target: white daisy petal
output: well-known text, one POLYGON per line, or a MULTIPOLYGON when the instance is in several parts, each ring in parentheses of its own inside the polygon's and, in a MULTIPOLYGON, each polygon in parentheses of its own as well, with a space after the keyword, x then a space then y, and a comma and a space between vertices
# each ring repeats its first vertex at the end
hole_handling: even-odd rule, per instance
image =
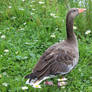
POLYGON ((50 16, 55 16, 55 14, 54 13, 50 13, 50 16))
POLYGON ((23 24, 26 25, 26 22, 23 24))
POLYGON ((5 49, 4 52, 7 53, 10 51, 7 49, 5 49))
POLYGON ((66 81, 68 79, 64 77, 63 76, 62 81, 66 81))
POLYGON ((24 2, 26 0, 21 0, 24 2))
POLYGON ((42 87, 38 84, 33 84, 33 87, 36 88, 40 88, 42 87))
POLYGON ((7 7, 10 8, 12 8, 12 6, 7 7))
POLYGON ((24 30, 24 28, 20 28, 20 30, 24 30))
POLYGON ((8 83, 2 83, 3 86, 7 87, 8 85, 8 83))
POLYGON ((52 16, 53 18, 57 18, 59 17, 55 15, 57 14, 51 13, 50 12, 50 16, 52 16))
POLYGON ((56 37, 55 34, 53 34, 49 37, 54 38, 56 37))
POLYGON ((29 88, 27 86, 23 86, 22 89, 23 90, 27 90, 29 88))
POLYGON ((73 26, 73 29, 76 30, 78 28, 75 26, 73 26))
POLYGON ((85 33, 86 35, 91 33, 91 30, 87 30, 85 33))
POLYGON ((2 35, 1 38, 4 39, 7 37, 4 35, 2 35))
POLYGON ((68 79, 64 77, 60 79, 56 79, 59 81, 66 81, 68 79))
POLYGON ((39 1, 38 3, 40 4, 44 4, 46 2, 39 1))
POLYGON ((0 55, 2 57, 4 55, 0 55))
POLYGON ((58 82, 58 86, 63 86, 67 85, 67 82, 58 82))
POLYGON ((32 8, 33 11, 37 10, 33 8, 32 8))

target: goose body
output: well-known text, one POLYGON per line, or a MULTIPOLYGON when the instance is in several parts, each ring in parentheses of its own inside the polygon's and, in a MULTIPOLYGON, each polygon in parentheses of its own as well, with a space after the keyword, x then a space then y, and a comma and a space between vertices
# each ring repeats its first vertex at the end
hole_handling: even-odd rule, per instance
POLYGON ((65 40, 65 41, 58 43, 52 46, 46 50, 44 54, 40 57, 40 59, 37 64, 33 70, 33 72, 37 73, 39 74, 36 74, 40 76, 37 78, 41 79, 46 76, 54 75, 58 74, 62 74, 62 75, 67 73, 71 71, 72 68, 74 68, 78 61, 79 55, 78 51, 78 47, 77 44, 75 48, 75 45, 70 43, 65 40))
POLYGON ((69 73, 73 68, 77 65, 79 57, 78 44, 76 36, 74 32, 73 31, 73 21, 76 16, 80 13, 84 11, 86 9, 82 9, 74 8, 70 10, 67 15, 66 20, 66 28, 67 36, 66 40, 62 41, 59 43, 57 43, 48 48, 43 54, 40 58, 40 59, 34 68, 31 74, 29 74, 24 78, 28 78, 27 83, 27 84, 34 85, 32 84, 39 80, 40 82, 38 84, 42 81, 40 80, 43 80, 49 77, 50 76, 54 76, 59 74, 62 75, 69 73))

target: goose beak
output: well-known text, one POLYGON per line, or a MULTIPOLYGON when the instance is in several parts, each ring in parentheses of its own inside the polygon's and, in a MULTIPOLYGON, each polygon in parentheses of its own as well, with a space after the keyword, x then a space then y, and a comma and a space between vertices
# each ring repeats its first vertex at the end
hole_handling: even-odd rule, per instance
POLYGON ((79 7, 78 12, 81 13, 85 11, 87 10, 83 8, 84 9, 80 9, 79 7))

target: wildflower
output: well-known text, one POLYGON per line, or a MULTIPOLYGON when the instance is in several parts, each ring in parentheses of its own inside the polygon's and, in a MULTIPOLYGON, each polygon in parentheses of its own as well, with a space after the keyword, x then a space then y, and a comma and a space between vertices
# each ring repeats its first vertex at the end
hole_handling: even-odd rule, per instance
POLYGON ((5 39, 7 37, 4 35, 2 35, 1 38, 5 39))
POLYGON ((57 31, 58 29, 59 28, 54 29, 57 31))
POLYGON ((3 56, 2 54, 1 57, 3 56))
POLYGON ((10 51, 7 49, 5 49, 4 52, 7 53, 10 51))
POLYGON ((26 25, 26 22, 23 24, 26 25))
POLYGON ((54 38, 55 38, 55 34, 53 34, 49 37, 54 38))
POLYGON ((60 79, 57 80, 60 81, 66 81, 68 79, 64 77, 60 79))
POLYGON ((39 1, 38 3, 40 4, 44 4, 46 2, 39 1))
POLYGON ((91 30, 87 30, 85 33, 86 35, 91 33, 91 30))
POLYGON ((26 0, 21 0, 24 2, 26 0))
POLYGON ((30 14, 33 15, 35 14, 31 12, 30 14))
POLYGON ((50 17, 51 15, 53 18, 57 18, 59 17, 54 14, 55 13, 50 13, 50 17))
POLYGON ((33 84, 33 87, 36 88, 40 88, 42 87, 38 84, 33 84))
POLYGON ((20 28, 20 30, 24 30, 24 28, 20 28))
POLYGON ((7 75, 7 73, 5 72, 3 72, 3 75, 7 75))
POLYGON ((37 10, 33 8, 32 8, 33 11, 37 10))
POLYGON ((54 13, 50 13, 50 16, 55 16, 55 14, 54 13))
POLYGON ((7 7, 10 8, 12 8, 12 6, 7 7))
POLYGON ((8 85, 8 83, 2 83, 3 86, 7 87, 8 85))
POLYGON ((27 90, 29 88, 27 86, 23 86, 22 89, 23 90, 27 90))
POLYGON ((58 86, 63 86, 67 85, 67 82, 58 82, 58 86))
POLYGON ((21 7, 21 8, 18 9, 22 11, 25 9, 21 7))
POLYGON ((73 29, 76 30, 78 28, 75 26, 73 26, 73 29))
POLYGON ((33 7, 33 5, 30 5, 30 7, 33 7))
POLYGON ((18 51, 14 52, 17 54, 18 54, 18 51))

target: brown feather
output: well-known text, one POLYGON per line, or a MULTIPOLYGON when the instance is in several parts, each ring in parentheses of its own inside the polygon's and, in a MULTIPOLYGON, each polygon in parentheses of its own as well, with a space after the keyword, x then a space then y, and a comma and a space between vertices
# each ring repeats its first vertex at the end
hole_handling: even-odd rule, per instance
POLYGON ((36 74, 38 75, 36 75, 38 79, 40 79, 44 77, 44 76, 48 76, 52 74, 54 75, 61 72, 68 72, 69 71, 67 66, 71 64, 72 65, 73 65, 73 61, 75 57, 76 59, 76 55, 74 54, 74 50, 76 53, 76 49, 75 51, 74 48, 72 45, 69 47, 66 46, 70 44, 65 41, 60 44, 59 42, 59 45, 57 44, 53 46, 52 46, 45 51, 45 52, 40 58, 39 62, 38 62, 33 70, 34 73, 36 74))

